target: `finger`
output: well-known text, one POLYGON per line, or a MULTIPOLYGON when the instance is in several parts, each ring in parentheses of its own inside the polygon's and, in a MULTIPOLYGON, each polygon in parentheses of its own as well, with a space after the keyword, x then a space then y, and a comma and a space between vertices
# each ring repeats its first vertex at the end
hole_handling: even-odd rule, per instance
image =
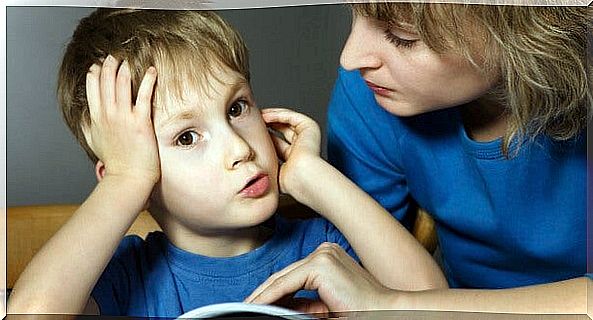
POLYGON ((155 68, 151 66, 147 70, 143 78, 139 87, 137 98, 135 106, 135 110, 144 116, 149 118, 152 110, 152 100, 154 89, 155 84, 157 76, 157 73, 155 68))
POLYGON ((268 108, 266 109, 262 109, 261 112, 263 118, 266 123, 283 123, 289 125, 291 124, 289 120, 289 116, 291 112, 292 113, 296 114, 297 113, 288 109, 280 108, 268 108))
POLYGON ((115 104, 116 100, 115 93, 115 81, 118 62, 112 55, 108 55, 103 64, 100 77, 100 84, 102 108, 106 113, 112 113, 116 108, 115 104))
POLYGON ((131 110, 131 79, 129 65, 125 59, 120 66, 117 74, 116 83, 116 102, 118 106, 118 110, 131 110))
POLYGON ((89 125, 85 124, 82 124, 81 126, 83 134, 83 135, 88 146, 91 150, 95 151, 92 139, 92 136, 90 132, 90 128, 89 125))
POLYGON ((256 296, 250 300, 251 303, 262 304, 270 304, 285 296, 303 289, 308 290, 316 290, 317 283, 309 280, 315 276, 315 271, 310 264, 306 263, 295 268, 289 272, 273 280, 256 296))
POLYGON ((341 262, 343 266, 347 267, 350 270, 354 270, 363 269, 358 262, 357 262, 346 252, 344 248, 337 244, 336 243, 333 251, 332 249, 332 252, 337 259, 337 261, 341 262))
POLYGON ((288 109, 280 108, 266 108, 268 109, 263 109, 261 110, 262 116, 265 122, 268 123, 272 123, 276 122, 279 123, 291 124, 289 120, 290 120, 290 113, 294 113, 296 114, 297 113, 288 109))
POLYGON ((330 312, 329 308, 323 301, 319 300, 314 300, 303 298, 294 298, 287 307, 288 308, 297 311, 310 314, 319 313, 326 313, 330 312))
POLYGON ((101 71, 101 67, 97 64, 93 64, 87 73, 86 78, 86 94, 90 117, 92 119, 96 119, 100 111, 101 101, 100 94, 100 90, 99 79, 101 71))
POLYGON ((319 300, 315 300, 307 298, 296 298, 292 295, 283 297, 273 304, 289 309, 305 313, 326 313, 330 311, 326 304, 319 300))
POLYGON ((316 122, 310 118, 302 114, 300 114, 288 109, 263 109, 266 110, 270 110, 262 114, 262 116, 269 126, 278 126, 278 131, 285 133, 286 138, 291 144, 296 142, 296 139, 303 134, 307 136, 303 139, 309 144, 310 143, 312 148, 316 149, 320 142, 320 129, 316 122), (284 127, 277 125, 279 124, 284 124, 284 127), (286 128, 290 129, 292 132, 288 131, 286 128))
MULTIPOLYGON (((289 109, 277 108, 273 108, 269 109, 265 109, 262 113, 262 117, 266 123, 273 123, 275 122, 280 123, 284 123, 296 128, 310 122, 314 122, 312 119, 304 115, 305 114, 298 113, 289 109)), ((297 129, 297 133, 299 132, 297 129)))
POLYGON ((270 107, 268 108, 262 108, 261 111, 263 113, 272 113, 281 111, 286 110, 291 110, 287 108, 274 107, 270 107))
POLYGON ((288 143, 292 143, 296 140, 297 134, 291 127, 286 124, 280 123, 272 123, 268 125, 268 126, 283 135, 285 139, 288 143))
POLYGON ((271 136, 276 152, 283 161, 284 161, 288 158, 289 148, 290 150, 291 145, 287 143, 287 142, 280 138, 275 136, 271 136))
POLYGON ((279 107, 267 107, 269 108, 265 108, 261 109, 262 113, 274 113, 289 112, 299 114, 299 113, 293 110, 294 109, 279 107))
POLYGON ((245 302, 251 303, 255 297, 256 297, 268 287, 275 279, 284 275, 299 267, 307 262, 309 259, 308 257, 297 261, 289 265, 283 269, 275 273, 271 276, 265 281, 248 296, 245 300, 245 302))

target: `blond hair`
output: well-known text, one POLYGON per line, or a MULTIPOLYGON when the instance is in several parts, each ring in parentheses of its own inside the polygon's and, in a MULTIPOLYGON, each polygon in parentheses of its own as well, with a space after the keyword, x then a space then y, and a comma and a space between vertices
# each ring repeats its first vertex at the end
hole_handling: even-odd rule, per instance
POLYGON ((567 140, 576 136, 586 127, 593 102, 592 91, 593 87, 592 80, 593 68, 591 56, 587 54, 587 47, 591 45, 592 7, 559 7, 492 5, 400 3, 369 3, 352 5, 354 13, 389 23, 407 23, 412 25, 429 48, 440 53, 451 50, 462 55, 482 72, 489 72, 496 68, 503 78, 497 90, 497 97, 505 106, 509 117, 508 128, 503 140, 503 152, 508 155, 509 147, 514 137, 519 141, 544 133, 556 140, 567 140), (476 53, 480 55, 481 63, 476 62, 476 53))
POLYGON ((127 60, 131 68, 132 97, 135 101, 140 82, 149 66, 155 66, 159 74, 156 86, 154 101, 158 100, 158 95, 171 94, 181 97, 185 85, 207 86, 209 78, 216 77, 216 68, 225 67, 240 74, 245 81, 249 81, 248 51, 245 45, 238 33, 220 17, 213 12, 199 11, 144 10, 122 9, 98 9, 79 23, 65 52, 59 72, 57 93, 63 116, 67 124, 89 157, 95 163, 98 159, 85 140, 81 127, 90 121, 85 87, 86 75, 92 64, 100 64, 109 53, 120 61, 127 60))

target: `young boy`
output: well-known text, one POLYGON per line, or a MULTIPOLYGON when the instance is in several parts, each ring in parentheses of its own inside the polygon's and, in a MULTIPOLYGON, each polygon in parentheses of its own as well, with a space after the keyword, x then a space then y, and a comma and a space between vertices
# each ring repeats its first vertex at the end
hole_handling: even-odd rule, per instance
MULTIPOLYGON (((369 272, 385 286, 421 289, 445 285, 442 274, 427 253, 386 211, 319 157, 320 133, 316 123, 303 115, 284 109, 257 110, 250 88, 247 51, 238 34, 215 13, 192 11, 150 11, 100 9, 80 22, 66 51, 60 72, 58 93, 66 122, 96 166, 98 185, 73 216, 33 259, 15 286, 9 304, 10 313, 93 313, 147 317, 175 317, 197 307, 218 302, 241 301, 272 274, 303 258, 336 248, 327 242, 337 243, 352 255, 352 250, 342 235, 325 218, 295 222, 275 217, 272 230, 263 225, 276 211, 280 191, 288 193, 334 223, 344 234, 369 272), (147 207, 164 232, 150 233, 146 239, 124 235, 139 213, 147 207), (284 134, 286 140, 270 136, 265 123, 284 134), (408 263, 418 274, 398 274, 399 267, 408 263), (395 263, 384 258, 406 255, 405 261, 395 263), (364 223, 357 213, 365 210, 364 223), (277 152, 284 162, 279 168, 277 152)), ((315 297, 304 291, 303 297, 315 297)))

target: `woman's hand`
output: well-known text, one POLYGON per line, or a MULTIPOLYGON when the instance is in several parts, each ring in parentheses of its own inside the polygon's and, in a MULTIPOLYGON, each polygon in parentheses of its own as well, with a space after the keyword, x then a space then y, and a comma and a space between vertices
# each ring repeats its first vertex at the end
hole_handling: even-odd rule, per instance
POLYGON ((281 192, 288 193, 298 199, 299 174, 304 173, 306 168, 311 165, 311 161, 321 160, 320 155, 320 151, 321 135, 319 126, 314 120, 304 115, 288 109, 280 108, 262 109, 262 116, 267 125, 273 129, 281 133, 285 139, 272 134, 271 136, 280 159, 284 161, 280 169, 279 180, 281 192))
POLYGON ((131 80, 131 74, 127 60, 120 64, 113 56, 109 55, 101 66, 94 64, 87 73, 86 84, 86 90, 90 116, 90 123, 83 125, 83 131, 88 144, 93 151, 104 165, 105 175, 131 178, 137 181, 156 183, 160 176, 160 170, 157 144, 151 118, 151 114, 153 90, 157 75, 153 66, 148 69, 140 85, 135 105, 132 103, 131 80))
POLYGON ((386 309, 389 305, 389 299, 393 299, 393 291, 381 285, 374 277, 351 258, 339 245, 331 243, 323 243, 312 253, 307 257, 290 265, 273 275, 256 289, 245 301, 249 303, 271 304, 302 289, 309 290, 317 290, 322 302, 326 308, 320 303, 310 303, 299 306, 290 305, 298 311, 307 312, 367 310, 386 309))

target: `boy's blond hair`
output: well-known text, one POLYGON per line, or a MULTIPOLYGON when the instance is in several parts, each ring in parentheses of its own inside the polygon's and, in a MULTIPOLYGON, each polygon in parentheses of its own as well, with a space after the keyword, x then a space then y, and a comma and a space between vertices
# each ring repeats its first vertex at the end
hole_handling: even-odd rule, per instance
POLYGON ((92 64, 100 64, 109 53, 120 61, 127 60, 131 68, 132 98, 135 102, 139 84, 149 66, 156 66, 158 74, 154 101, 159 101, 159 95, 167 94, 182 98, 183 89, 189 85, 203 87, 208 85, 208 79, 215 78, 218 68, 225 67, 240 74, 248 82, 249 78, 248 51, 238 32, 213 12, 197 11, 188 11, 116 9, 98 9, 89 16, 81 20, 72 37, 65 52, 59 73, 57 93, 65 121, 91 160, 95 163, 98 159, 85 140, 82 129, 90 120, 85 87, 86 75, 92 64))
POLYGON ((451 50, 462 55, 483 72, 499 71, 502 76, 501 84, 494 91, 506 107, 509 115, 509 126, 503 140, 503 151, 507 156, 513 137, 518 137, 517 142, 544 133, 555 139, 566 140, 578 135, 587 125, 589 111, 593 104, 591 75, 593 70, 591 58, 586 56, 593 18, 592 7, 549 7, 496 5, 397 3, 368 3, 352 5, 356 14, 372 17, 389 24, 408 23, 412 25, 429 48, 440 53, 451 50), (476 63, 479 54, 481 63, 476 63))

